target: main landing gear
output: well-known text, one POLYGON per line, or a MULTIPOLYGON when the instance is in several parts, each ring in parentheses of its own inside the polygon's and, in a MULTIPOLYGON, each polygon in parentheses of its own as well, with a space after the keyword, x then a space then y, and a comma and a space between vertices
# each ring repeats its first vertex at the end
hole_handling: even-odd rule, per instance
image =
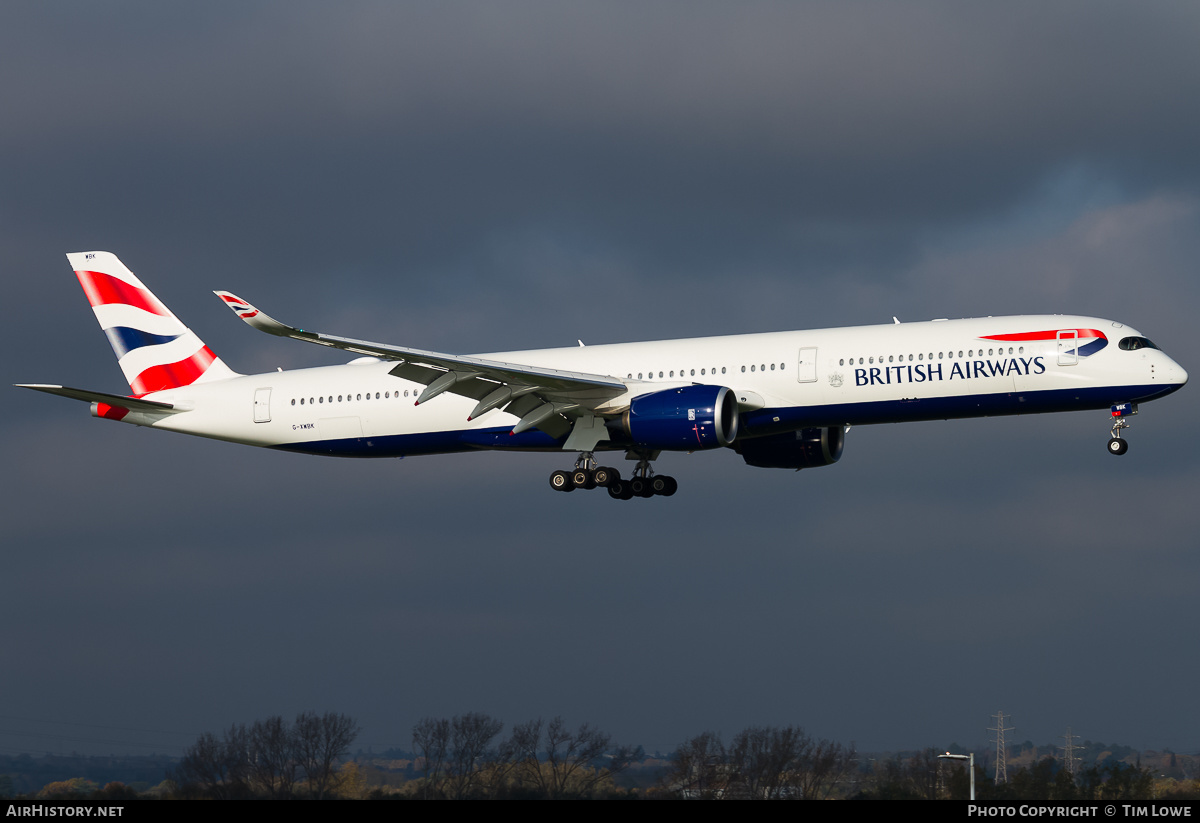
POLYGON ((639 461, 631 479, 623 481, 618 470, 610 467, 598 466, 591 451, 581 454, 573 471, 554 471, 549 480, 551 487, 558 491, 568 492, 578 489, 607 488, 610 498, 628 500, 634 497, 671 496, 677 491, 677 483, 674 478, 663 475, 654 475, 649 459, 644 458, 639 461))
POLYGON ((1124 418, 1137 413, 1137 405, 1130 403, 1116 404, 1111 407, 1111 414, 1114 420, 1111 429, 1111 436, 1107 446, 1109 453, 1115 455, 1124 455, 1128 450, 1128 442, 1121 437, 1121 431, 1130 427, 1130 423, 1124 418))

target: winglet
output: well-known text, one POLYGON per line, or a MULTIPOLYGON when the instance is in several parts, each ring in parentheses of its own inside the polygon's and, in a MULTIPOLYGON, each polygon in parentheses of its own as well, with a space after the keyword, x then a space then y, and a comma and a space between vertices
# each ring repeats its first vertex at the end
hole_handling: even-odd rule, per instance
POLYGON ((278 336, 290 337, 299 334, 303 334, 303 330, 297 329, 278 322, 258 309, 248 302, 229 292, 217 290, 213 292, 240 318, 253 328, 278 336))

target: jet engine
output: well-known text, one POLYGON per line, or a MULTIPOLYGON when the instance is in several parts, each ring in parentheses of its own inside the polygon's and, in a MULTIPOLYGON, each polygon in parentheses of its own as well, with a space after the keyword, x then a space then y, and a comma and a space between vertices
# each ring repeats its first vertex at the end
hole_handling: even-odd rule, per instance
POLYGON ((831 465, 841 459, 844 443, 844 430, 841 426, 821 428, 806 428, 793 432, 739 441, 734 447, 749 465, 757 467, 799 469, 831 465))
POLYGON ((625 432, 637 446, 655 450, 682 450, 689 451, 728 446, 734 442, 738 428, 738 408, 735 394, 728 387, 705 385, 693 385, 664 390, 640 396, 632 400, 630 407, 621 418, 621 424, 625 432))

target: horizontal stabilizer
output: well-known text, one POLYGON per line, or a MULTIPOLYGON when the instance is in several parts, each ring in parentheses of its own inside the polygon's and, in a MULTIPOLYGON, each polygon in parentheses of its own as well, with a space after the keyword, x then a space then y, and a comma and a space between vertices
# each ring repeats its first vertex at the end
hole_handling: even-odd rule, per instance
POLYGON ((26 388, 66 397, 91 403, 100 403, 116 407, 120 407, 133 411, 186 411, 175 404, 147 400, 101 392, 73 388, 48 384, 13 384, 17 387, 26 388))

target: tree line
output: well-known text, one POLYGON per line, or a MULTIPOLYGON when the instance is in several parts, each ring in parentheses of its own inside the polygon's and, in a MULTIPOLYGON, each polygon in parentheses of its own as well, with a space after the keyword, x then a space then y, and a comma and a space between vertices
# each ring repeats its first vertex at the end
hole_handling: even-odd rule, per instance
POLYGON ((416 767, 421 776, 415 795, 427 799, 589 798, 611 796, 617 792, 612 778, 642 756, 641 749, 613 745, 609 735, 586 723, 572 729, 560 716, 546 722, 539 718, 514 726, 510 735, 500 738, 504 723, 483 713, 469 713, 451 718, 424 718, 413 727, 412 738, 416 767))
POLYGON ((261 797, 275 799, 302 797, 324 799, 334 787, 336 766, 349 750, 359 731, 356 721, 342 714, 303 712, 291 724, 279 715, 249 725, 235 723, 221 736, 206 732, 187 750, 172 776, 178 796, 229 799, 261 797))
POLYGON ((672 769, 664 781, 665 788, 676 796, 699 799, 826 799, 848 779, 858 763, 853 742, 849 747, 824 739, 815 739, 798 726, 752 726, 735 735, 727 745, 718 734, 707 732, 690 739, 678 748, 672 760, 672 769))
MULTIPOLYGON (((447 718, 425 717, 412 727, 412 750, 385 755, 404 764, 403 774, 346 759, 360 729, 352 718, 340 714, 304 712, 290 722, 279 716, 229 727, 223 734, 203 733, 168 773, 156 796, 223 799, 272 798, 384 797, 433 799, 590 798, 619 797, 714 799, 967 799, 969 774, 961 764, 941 760, 933 749, 893 756, 859 757, 855 746, 812 737, 800 726, 750 726, 727 741, 710 731, 685 740, 665 761, 646 757, 641 748, 614 744, 611 736, 588 723, 571 727, 560 717, 516 724, 506 736, 504 722, 477 712, 447 718)), ((1070 771, 1049 756, 1010 773, 1008 783, 998 786, 985 777, 983 765, 976 764, 976 795, 979 800, 1106 801, 1159 798, 1196 799, 1200 781, 1154 780, 1155 772, 1112 759, 1070 771)), ((83 779, 47 784, 38 796, 110 798, 138 796, 138 792, 115 782, 104 786, 83 779)), ((10 778, 0 794, 12 795, 16 787, 10 778)), ((1194 761, 1180 758, 1186 773, 1194 761)))

